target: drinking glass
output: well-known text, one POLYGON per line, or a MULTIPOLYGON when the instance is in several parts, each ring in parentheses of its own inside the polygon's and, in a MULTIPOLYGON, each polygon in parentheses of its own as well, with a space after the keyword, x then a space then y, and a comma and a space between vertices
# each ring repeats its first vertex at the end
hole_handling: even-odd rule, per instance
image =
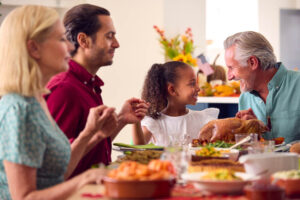
MULTIPOLYGON (((245 150, 246 149, 251 146, 258 141, 258 134, 256 133, 251 133, 250 136, 251 137, 250 141, 247 142, 241 145, 241 148, 242 146, 245 150)), ((236 143, 240 141, 249 135, 247 134, 235 134, 235 141, 236 143)))
MULTIPOLYGON (((236 143, 248 136, 248 134, 235 134, 235 141, 236 143)), ((257 142, 258 140, 258 134, 256 133, 252 133, 250 134, 251 140, 248 142, 252 143, 250 142, 257 142)))
POLYGON ((275 148, 275 142, 271 140, 269 141, 264 141, 256 142, 252 145, 249 147, 248 148, 248 153, 252 154, 259 153, 263 153, 274 152, 275 148))
POLYGON ((176 178, 181 181, 181 175, 186 172, 189 162, 191 159, 191 154, 188 150, 189 137, 185 134, 181 134, 180 136, 177 134, 170 134, 170 144, 166 147, 164 152, 161 157, 162 160, 166 160, 170 161, 173 165, 175 169, 176 174, 176 178))

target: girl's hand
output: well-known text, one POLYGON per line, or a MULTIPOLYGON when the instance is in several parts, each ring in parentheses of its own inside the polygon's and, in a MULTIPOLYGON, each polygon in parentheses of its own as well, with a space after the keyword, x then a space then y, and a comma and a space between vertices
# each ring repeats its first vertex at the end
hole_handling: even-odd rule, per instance
MULTIPOLYGON (((109 127, 114 126, 115 123, 116 125, 116 117, 114 113, 115 109, 116 108, 111 108, 104 105, 102 105, 97 107, 91 108, 89 113, 84 131, 81 133, 84 134, 79 136, 85 136, 90 137, 94 135, 97 132, 103 129, 103 127, 105 131, 109 127)), ((110 135, 104 134, 102 135, 108 137, 110 135)))
POLYGON ((149 103, 147 103, 143 100, 135 98, 131 98, 125 102, 118 116, 120 123, 127 124, 137 123, 137 122, 141 121, 146 114, 148 110, 149 106, 149 103))

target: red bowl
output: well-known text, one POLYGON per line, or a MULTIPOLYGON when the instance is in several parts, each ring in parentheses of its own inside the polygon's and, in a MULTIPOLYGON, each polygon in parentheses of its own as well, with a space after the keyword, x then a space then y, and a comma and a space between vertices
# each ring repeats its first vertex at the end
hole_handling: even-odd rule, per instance
POLYGON ((165 198, 170 197, 171 193, 171 190, 177 181, 173 178, 174 179, 162 180, 141 180, 143 181, 135 180, 118 180, 107 177, 106 176, 103 180, 103 181, 105 188, 105 195, 111 198, 125 198, 129 199, 136 198, 165 198))
POLYGON ((248 200, 284 200, 285 198, 284 190, 281 188, 275 185, 271 185, 266 183, 255 183, 251 185, 249 185, 244 187, 244 191, 246 196, 248 200))

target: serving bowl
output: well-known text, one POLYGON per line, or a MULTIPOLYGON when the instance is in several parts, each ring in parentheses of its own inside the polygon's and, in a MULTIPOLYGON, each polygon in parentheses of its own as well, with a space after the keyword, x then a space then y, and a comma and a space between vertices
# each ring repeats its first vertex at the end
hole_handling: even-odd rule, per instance
POLYGON ((286 197, 287 196, 291 198, 300 198, 300 179, 280 179, 278 180, 274 183, 285 190, 286 197))
POLYGON ((255 176, 260 176, 261 178, 265 178, 269 179, 272 174, 278 171, 283 171, 287 170, 298 169, 298 158, 297 154, 293 153, 264 153, 260 154, 250 154, 242 156, 239 158, 239 162, 243 163, 245 168, 246 173, 251 174, 255 176))
POLYGON ((171 193, 171 191, 176 182, 174 178, 162 180, 121 180, 113 179, 109 177, 104 177, 103 181, 105 188, 105 193, 107 197, 114 198, 136 199, 147 198, 166 198, 170 197, 171 193))
POLYGON ((255 184, 245 186, 244 189, 245 194, 248 200, 284 200, 285 198, 285 194, 283 189, 275 185, 273 185, 266 183, 253 183, 255 184))
POLYGON ((276 184, 278 186, 285 190, 285 195, 291 198, 300 198, 300 176, 300 170, 291 170, 289 171, 277 172, 271 176, 271 182, 276 184), (292 174, 294 175, 291 175, 292 174))

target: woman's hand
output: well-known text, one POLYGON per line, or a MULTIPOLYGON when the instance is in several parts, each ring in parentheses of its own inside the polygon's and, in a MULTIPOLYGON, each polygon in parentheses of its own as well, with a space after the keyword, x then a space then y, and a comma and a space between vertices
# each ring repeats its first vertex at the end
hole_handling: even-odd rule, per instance
POLYGON ((103 168, 100 168, 96 169, 90 169, 84 172, 80 175, 80 187, 81 187, 87 184, 101 184, 103 177, 107 174, 107 170, 103 168))
POLYGON ((93 183, 100 184, 103 178, 107 174, 107 170, 102 168, 96 169, 90 169, 79 175, 74 177, 69 180, 53 186, 43 189, 37 189, 37 169, 23 165, 4 160, 3 162, 8 184, 8 186, 12 199, 37 200, 47 199, 50 200, 65 199, 82 187, 87 184, 93 183))

